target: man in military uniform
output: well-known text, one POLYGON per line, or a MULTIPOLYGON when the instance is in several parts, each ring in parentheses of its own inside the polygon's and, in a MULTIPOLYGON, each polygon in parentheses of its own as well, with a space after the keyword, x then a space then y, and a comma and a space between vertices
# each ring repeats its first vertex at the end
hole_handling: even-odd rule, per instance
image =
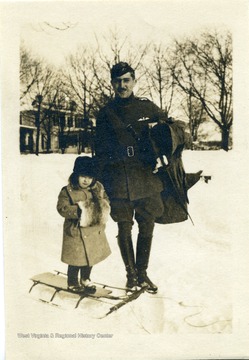
POLYGON ((150 137, 149 127, 152 122, 156 123, 166 120, 164 115, 157 106, 146 98, 139 98, 134 96, 133 91, 135 84, 135 72, 127 63, 121 62, 111 68, 111 82, 116 96, 104 107, 99 112, 96 125, 96 154, 101 170, 102 180, 111 202, 111 215, 114 221, 118 223, 118 242, 122 258, 126 268, 127 276, 126 287, 131 288, 138 286, 147 286, 147 291, 157 293, 157 287, 150 279, 147 274, 147 269, 149 261, 155 219, 163 213, 163 205, 160 194, 163 189, 162 183, 158 176, 153 173, 156 163, 156 157, 150 137), (136 254, 135 256, 132 240, 132 227, 134 223, 134 218, 137 222, 139 231, 136 246, 136 254))

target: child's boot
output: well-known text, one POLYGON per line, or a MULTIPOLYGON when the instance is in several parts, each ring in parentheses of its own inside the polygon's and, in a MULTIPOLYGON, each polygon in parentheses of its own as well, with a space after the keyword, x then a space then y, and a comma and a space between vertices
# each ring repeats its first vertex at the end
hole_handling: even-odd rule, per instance
POLYGON ((90 274, 92 269, 93 268, 88 266, 85 266, 81 267, 81 277, 80 284, 87 292, 94 293, 96 290, 96 286, 92 283, 90 279, 90 274))
POLYGON ((67 273, 68 277, 67 282, 68 286, 68 290, 72 291, 73 292, 80 292, 84 290, 80 283, 79 283, 78 279, 79 267, 70 265, 68 267, 68 271, 67 273))

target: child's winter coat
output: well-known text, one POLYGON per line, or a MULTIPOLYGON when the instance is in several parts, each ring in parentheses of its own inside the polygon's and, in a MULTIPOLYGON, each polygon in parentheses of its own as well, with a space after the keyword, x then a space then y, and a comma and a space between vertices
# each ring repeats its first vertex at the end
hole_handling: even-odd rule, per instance
POLYGON ((111 252, 105 233, 105 227, 110 211, 109 203, 102 184, 97 182, 89 189, 76 188, 69 184, 62 188, 58 198, 57 209, 60 215, 65 218, 63 230, 63 242, 61 260, 65 263, 76 266, 92 266, 108 257, 111 252), (80 207, 76 204, 81 200, 80 207))

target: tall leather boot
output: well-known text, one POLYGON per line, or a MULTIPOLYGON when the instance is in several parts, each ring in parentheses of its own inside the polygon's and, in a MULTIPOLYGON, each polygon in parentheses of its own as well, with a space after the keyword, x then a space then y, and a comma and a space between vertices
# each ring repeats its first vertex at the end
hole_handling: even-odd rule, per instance
POLYGON ((138 277, 138 282, 139 286, 145 287, 146 285, 147 289, 147 292, 153 293, 157 293, 158 289, 158 288, 149 278, 147 274, 147 270, 148 266, 151 247, 152 240, 152 236, 147 236, 139 234, 138 237, 137 244, 136 261, 136 265, 138 277))
POLYGON ((132 240, 131 236, 125 236, 119 235, 118 238, 118 243, 123 261, 125 265, 127 274, 127 280, 126 287, 131 289, 136 287, 137 286, 138 286, 137 274, 135 264, 135 260, 133 247, 132 240))

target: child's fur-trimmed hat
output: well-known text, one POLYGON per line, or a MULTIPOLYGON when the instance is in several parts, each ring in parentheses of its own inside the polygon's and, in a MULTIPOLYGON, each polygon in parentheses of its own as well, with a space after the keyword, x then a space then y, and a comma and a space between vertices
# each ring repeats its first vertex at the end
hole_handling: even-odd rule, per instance
POLYGON ((95 166, 94 161, 91 157, 85 156, 79 156, 81 157, 77 157, 74 164, 73 173, 75 173, 77 175, 93 177, 93 178, 96 176, 95 171, 95 166))

